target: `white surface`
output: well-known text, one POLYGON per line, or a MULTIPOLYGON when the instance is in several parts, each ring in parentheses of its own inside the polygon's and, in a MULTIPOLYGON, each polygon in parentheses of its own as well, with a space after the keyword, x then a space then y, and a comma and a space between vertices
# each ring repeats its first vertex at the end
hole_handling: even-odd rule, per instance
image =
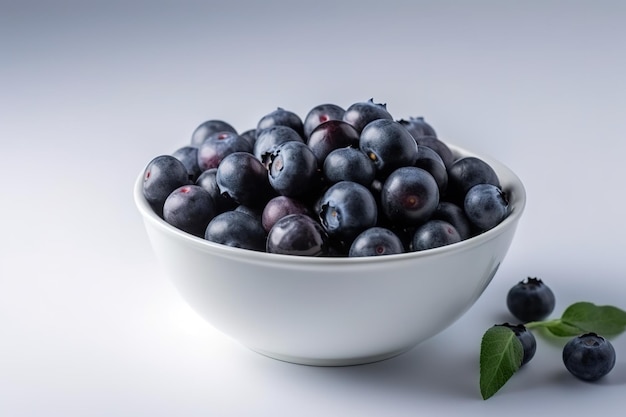
POLYGON ((317 416, 321 415, 406 416, 435 411, 466 415, 520 415, 536 404, 545 413, 564 410, 572 416, 622 406, 626 379, 626 335, 613 340, 618 357, 614 371, 597 385, 579 382, 564 371, 559 345, 540 338, 536 357, 490 400, 482 401, 478 389, 478 357, 480 336, 493 323, 509 320, 503 300, 509 287, 530 274, 544 279, 557 294, 556 316, 571 302, 583 300, 626 307, 623 159, 626 127, 626 5, 619 1, 587 2, 372 2, 251 3, 173 2, 16 2, 0 2, 0 116, 2 212, 0 218, 0 416, 317 416), (527 185, 528 207, 506 261, 476 306, 448 330, 398 358, 365 366, 329 369, 293 365, 269 359, 242 347, 209 327, 184 304, 156 264, 132 198, 132 181, 149 159, 185 144, 196 125, 208 118, 223 118, 244 131, 277 105, 302 113, 321 101, 345 105, 371 97, 386 103, 396 118, 423 114, 446 140, 496 157, 513 168, 527 185))

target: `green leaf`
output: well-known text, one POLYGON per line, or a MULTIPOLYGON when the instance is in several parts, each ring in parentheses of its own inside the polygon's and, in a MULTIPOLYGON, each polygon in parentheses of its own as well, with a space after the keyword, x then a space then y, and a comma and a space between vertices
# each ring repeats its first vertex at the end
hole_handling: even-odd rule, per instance
POLYGON ((614 336, 623 332, 626 330, 626 312, 614 306, 596 306, 595 304, 587 302, 578 302, 570 306, 563 312, 561 320, 565 325, 579 328, 582 331, 578 333, 594 332, 600 335, 609 336, 614 336))
POLYGON ((562 320, 555 320, 543 326, 551 333, 555 336, 560 337, 573 337, 579 335, 584 332, 579 327, 573 326, 563 322, 562 320))
POLYGON ((523 348, 521 343, 510 328, 502 326, 494 326, 486 331, 481 341, 480 360, 480 389, 482 397, 486 400, 495 394, 511 377, 520 368, 523 357, 523 348))

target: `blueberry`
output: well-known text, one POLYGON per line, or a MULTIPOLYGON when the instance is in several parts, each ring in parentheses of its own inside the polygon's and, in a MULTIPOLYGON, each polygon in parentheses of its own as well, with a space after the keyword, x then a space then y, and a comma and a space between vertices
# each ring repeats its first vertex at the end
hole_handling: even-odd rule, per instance
POLYGON ((197 185, 184 185, 173 191, 164 202, 163 215, 166 222, 186 232, 199 237, 203 237, 208 223, 213 219, 217 212, 214 201, 209 192, 197 185))
POLYGON ((555 307, 555 296, 553 292, 541 279, 528 277, 526 281, 521 281, 512 287, 507 294, 506 302, 509 310, 517 319, 523 322, 539 321, 547 318, 553 311, 555 307))
POLYGON ((371 227, 359 234, 354 240, 350 246, 348 256, 353 257, 379 256, 384 255, 398 254, 404 252, 404 247, 399 237, 389 229, 381 227, 371 227))
POLYGON ((212 168, 201 173, 196 180, 195 184, 203 188, 209 192, 215 203, 215 207, 218 213, 234 209, 238 204, 226 194, 221 193, 216 178, 217 168, 212 168))
POLYGON ((382 209, 388 219, 400 226, 417 226, 427 221, 436 209, 439 203, 439 191, 438 186, 431 174, 421 168, 413 167, 404 167, 396 170, 387 178, 382 187, 380 201, 382 209))
POLYGON ((227 155, 218 166, 216 174, 216 180, 221 193, 226 194, 237 203, 254 207, 263 207, 267 201, 274 196, 271 187, 269 183, 267 170, 260 161, 251 154, 246 152, 237 152, 227 155))
POLYGON ((251 129, 244 131, 240 136, 246 140, 249 144, 250 145, 250 149, 254 150, 254 145, 256 141, 257 132, 256 129, 251 129))
POLYGON ((615 349, 609 341, 595 333, 586 333, 572 339, 565 344, 562 355, 564 364, 567 370, 576 377, 582 380, 591 382, 599 379, 606 375, 613 369, 616 359, 615 349))
POLYGON ((258 251, 265 251, 266 241, 266 234, 260 220, 241 211, 232 210, 219 214, 210 221, 205 231, 204 239, 214 242, 233 247, 258 251))
POLYGON ((171 155, 162 155, 156 157, 149 162, 144 171, 142 189, 143 194, 149 204, 158 216, 163 216, 163 205, 170 193, 179 187, 190 183, 188 172, 184 164, 178 159, 171 155))
POLYGON ((368 101, 354 103, 347 108, 343 116, 343 120, 349 123, 360 133, 367 124, 378 119, 382 119, 393 120, 393 118, 386 108, 386 103, 375 103, 373 99, 369 99, 368 101))
POLYGON ((185 166, 187 170, 190 181, 195 181, 202 171, 199 166, 197 157, 198 153, 198 148, 194 146, 185 146, 178 149, 171 154, 181 161, 185 166))
POLYGON ((408 120, 404 119, 398 121, 407 128, 411 134, 416 140, 419 138, 426 136, 437 137, 436 133, 433 127, 424 120, 424 117, 410 117, 408 120))
POLYGON ((217 168, 220 162, 228 155, 235 152, 252 152, 252 148, 246 139, 235 133, 226 131, 213 133, 208 137, 199 145, 197 155, 198 165, 201 171, 213 168, 217 168))
POLYGON ((359 134, 354 127, 346 122, 339 120, 331 120, 317 126, 311 133, 308 139, 307 143, 315 155, 320 166, 322 166, 327 155, 333 150, 350 146, 358 147, 359 143, 359 134))
POLYGON ((472 226, 463 208, 451 202, 445 201, 440 201, 439 205, 431 217, 433 219, 443 220, 453 225, 458 232, 462 240, 467 239, 472 236, 472 226))
POLYGON ((417 155, 417 159, 414 165, 429 172, 437 182, 441 195, 443 195, 447 189, 448 177, 446 166, 439 154, 431 148, 423 145, 418 145, 417 155))
POLYGON ((497 186, 490 184, 479 184, 472 187, 467 193, 464 202, 464 209, 468 218, 472 224, 482 231, 489 230, 497 225, 507 216, 508 210, 508 201, 504 192, 497 186))
POLYGON ((362 185, 354 182, 346 181, 341 181, 328 188, 321 199, 319 213, 320 221, 327 233, 331 236, 339 239, 349 245, 356 236, 366 229, 375 226, 377 221, 377 206, 374 198, 369 189, 362 185))
POLYGON ((414 251, 420 251, 434 248, 456 243, 461 241, 461 237, 455 227, 449 223, 442 220, 430 220, 417 228, 413 236, 411 248, 414 251))
POLYGON ((282 196, 277 196, 271 199, 265 206, 262 213, 262 222, 264 229, 268 232, 277 221, 281 218, 291 214, 309 214, 310 211, 306 205, 297 199, 280 195, 282 196))
POLYGON ((271 253, 306 256, 321 256, 325 254, 326 240, 326 235, 321 225, 310 217, 304 214, 290 214, 278 220, 269 231, 267 239, 266 251, 271 253))
POLYGON ((331 120, 342 120, 345 110, 337 105, 328 103, 326 104, 321 104, 314 107, 308 112, 304 120, 304 137, 309 139, 311 132, 321 124, 331 120))
POLYGON ((449 169, 455 161, 456 159, 452 151, 445 142, 439 139, 434 136, 423 136, 415 139, 419 147, 420 146, 424 146, 433 149, 442 159, 447 169, 449 169))
POLYGON ((317 159, 311 150, 306 144, 296 141, 288 141, 276 147, 269 158, 268 169, 269 181, 274 190, 280 194, 294 197, 308 193, 311 188, 318 173, 317 159))
POLYGON ((277 109, 263 116, 259 121, 255 130, 260 131, 275 126, 286 126, 291 128, 297 132, 302 137, 304 137, 303 123, 300 117, 296 113, 283 109, 285 108, 278 107, 277 109))
POLYGON ((382 119, 378 119, 367 124, 362 131, 359 140, 359 147, 374 163, 378 172, 386 175, 398 168, 413 165, 417 159, 418 155, 417 144, 409 132, 399 123, 392 120, 382 119))
POLYGON ((196 128, 192 134, 191 145, 197 147, 209 136, 214 133, 219 132, 226 131, 236 133, 235 128, 227 122, 220 120, 208 120, 201 124, 196 128))
POLYGON ((322 169, 323 174, 327 181, 331 183, 335 183, 341 181, 353 181, 369 187, 375 178, 376 174, 376 169, 372 161, 358 148, 347 147, 345 148, 336 149, 329 153, 324 162, 322 169))
POLYGON ((532 332, 528 330, 525 326, 521 324, 515 325, 507 323, 495 325, 498 326, 502 326, 508 328, 512 330, 519 341, 521 342, 523 350, 523 358, 520 366, 524 365, 530 361, 534 356, 536 352, 536 340, 532 332))
POLYGON ((493 168, 481 159, 475 157, 469 156, 456 160, 448 169, 448 187, 446 196, 451 201, 462 203, 469 189, 478 184, 491 184, 500 187, 499 179, 493 168))
POLYGON ((285 142, 290 141, 296 141, 304 143, 304 141, 300 135, 293 129, 289 127, 280 125, 270 127, 261 131, 257 130, 257 134, 255 144, 253 150, 254 156, 260 161, 267 165, 269 157, 276 147, 285 142))

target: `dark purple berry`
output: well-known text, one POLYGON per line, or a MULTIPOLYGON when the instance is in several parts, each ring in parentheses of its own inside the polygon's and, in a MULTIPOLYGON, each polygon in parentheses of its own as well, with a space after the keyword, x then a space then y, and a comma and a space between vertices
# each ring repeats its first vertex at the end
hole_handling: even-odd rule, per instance
POLYGON ((163 205, 170 193, 179 187, 190 183, 188 171, 184 164, 178 159, 171 155, 162 155, 156 157, 148 163, 144 171, 142 188, 143 194, 149 204, 158 216, 163 216, 163 205))
POLYGON ((226 131, 236 133, 235 128, 231 125, 221 120, 208 120, 197 127, 192 134, 191 145, 197 147, 208 137, 212 134, 219 132, 226 131))
POLYGON ((404 247, 399 237, 389 229, 380 227, 373 227, 365 230, 356 237, 350 246, 348 256, 353 257, 379 256, 403 253, 404 247))
POLYGON ((416 143, 408 131, 399 123, 392 120, 382 119, 378 119, 367 124, 362 131, 359 140, 359 147, 373 162, 378 172, 386 175, 398 168, 413 165, 417 159, 418 149, 416 143))
POLYGON ((315 155, 320 166, 322 166, 327 155, 333 150, 350 146, 354 147, 358 147, 359 143, 359 134, 354 127, 346 122, 339 120, 331 120, 317 126, 311 133, 308 139, 307 143, 315 155))
POLYGON ((275 126, 286 126, 293 129, 302 137, 304 137, 303 123, 300 117, 296 113, 283 109, 285 108, 278 107, 277 109, 267 114, 260 119, 255 130, 260 131, 275 126))
POLYGON ((449 223, 442 220, 430 220, 417 228, 413 236, 411 248, 414 251, 420 251, 434 248, 456 243, 461 241, 461 237, 455 227, 449 223))
POLYGON ((266 247, 266 251, 270 253, 305 256, 321 256, 325 254, 326 240, 326 235, 320 224, 315 221, 310 217, 304 214, 290 214, 278 220, 273 226, 268 234, 266 247))
POLYGON ((276 192, 280 194, 295 197, 308 193, 313 186, 318 173, 317 159, 311 150, 306 144, 296 141, 288 141, 276 147, 270 156, 267 168, 268 168, 269 182, 276 192))
POLYGON ((265 252, 266 234, 259 219, 244 212, 234 210, 219 214, 213 218, 207 227, 204 235, 205 239, 214 242, 233 247, 265 252))
POLYGON ((233 132, 222 131, 213 134, 208 137, 199 145, 197 155, 197 162, 201 172, 213 168, 217 168, 221 161, 228 155, 235 152, 252 152, 252 148, 247 140, 233 132))
POLYGON ((267 171, 263 164, 251 154, 246 152, 236 152, 226 156, 218 166, 216 174, 216 180, 221 193, 226 194, 233 200, 240 204, 255 207, 263 207, 267 201, 274 196, 270 184, 269 184, 267 171))
POLYGON ((304 137, 309 139, 311 132, 321 124, 331 120, 342 120, 345 110, 340 106, 333 104, 322 104, 316 106, 309 111, 304 120, 304 137))
POLYGON ((572 339, 564 345, 562 356, 565 367, 574 376, 584 381, 593 382, 607 375, 614 367, 616 360, 616 355, 615 350, 611 343, 606 339, 594 333, 586 333, 572 339))
POLYGON ((528 277, 527 279, 516 284, 508 292, 506 300, 507 306, 512 315, 524 323, 543 320, 547 318, 554 310, 556 302, 554 293, 541 279, 528 277))
POLYGON ((341 181, 351 181, 356 182, 368 187, 371 185, 376 175, 376 169, 372 161, 358 148, 347 147, 345 148, 336 149, 329 153, 324 162, 322 169, 323 174, 326 180, 331 183, 335 183, 341 181))
POLYGON ((427 221, 436 209, 439 203, 439 191, 438 186, 431 174, 421 168, 413 167, 404 167, 396 170, 385 180, 381 191, 380 204, 387 218, 395 224, 403 227, 408 226, 417 226, 427 221))
POLYGON ((365 102, 358 102, 353 104, 347 108, 343 116, 343 120, 353 126, 359 134, 367 124, 378 119, 382 119, 393 120, 393 118, 386 108, 386 103, 374 103, 373 98, 365 102))
POLYGON ((293 198, 280 195, 282 196, 277 196, 271 199, 265 206, 262 213, 262 222, 264 229, 268 232, 279 219, 291 214, 309 214, 309 210, 305 204, 298 200, 293 198))
POLYGON ((164 202, 163 215, 165 221, 177 228, 198 237, 203 237, 207 226, 217 213, 214 201, 209 192, 197 185, 184 185, 173 191, 164 202))
POLYGON ((481 231, 489 230, 497 225, 507 216, 508 210, 508 200, 504 192, 497 186, 490 184, 478 184, 469 189, 465 197, 464 204, 464 210, 468 218, 473 225, 481 231))

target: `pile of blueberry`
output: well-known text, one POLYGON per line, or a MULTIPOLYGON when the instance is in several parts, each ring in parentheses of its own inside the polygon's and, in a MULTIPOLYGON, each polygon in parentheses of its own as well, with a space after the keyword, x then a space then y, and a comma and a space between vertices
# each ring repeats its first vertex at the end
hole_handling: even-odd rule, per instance
MULTIPOLYGON (((562 359, 567 370, 577 378, 587 381, 595 381, 606 375, 613 369, 616 359, 615 349, 609 340, 593 332, 587 332, 579 335, 571 339, 563 346, 562 359)), ((521 281, 512 287, 507 294, 506 303, 510 312, 522 323, 544 320, 551 314, 555 307, 555 296, 552 290, 541 279, 529 277, 527 280, 521 281)), ((536 350, 536 341, 534 336, 523 323, 515 325, 507 323, 497 325, 511 328, 523 346, 523 353, 522 366, 534 357, 536 350)))
POLYGON ((457 159, 449 148, 422 117, 394 120, 385 105, 371 100, 353 103, 345 109, 335 104, 322 104, 311 109, 304 119, 280 107, 262 117, 255 128, 239 133, 229 124, 220 120, 209 120, 198 126, 193 133, 189 144, 170 154, 156 157, 145 167, 143 194, 156 213, 173 226, 207 240, 235 247, 274 253, 311 256, 374 256, 424 250, 461 241, 481 233, 499 224, 508 215, 508 200, 494 169, 481 159, 469 156, 457 159))

